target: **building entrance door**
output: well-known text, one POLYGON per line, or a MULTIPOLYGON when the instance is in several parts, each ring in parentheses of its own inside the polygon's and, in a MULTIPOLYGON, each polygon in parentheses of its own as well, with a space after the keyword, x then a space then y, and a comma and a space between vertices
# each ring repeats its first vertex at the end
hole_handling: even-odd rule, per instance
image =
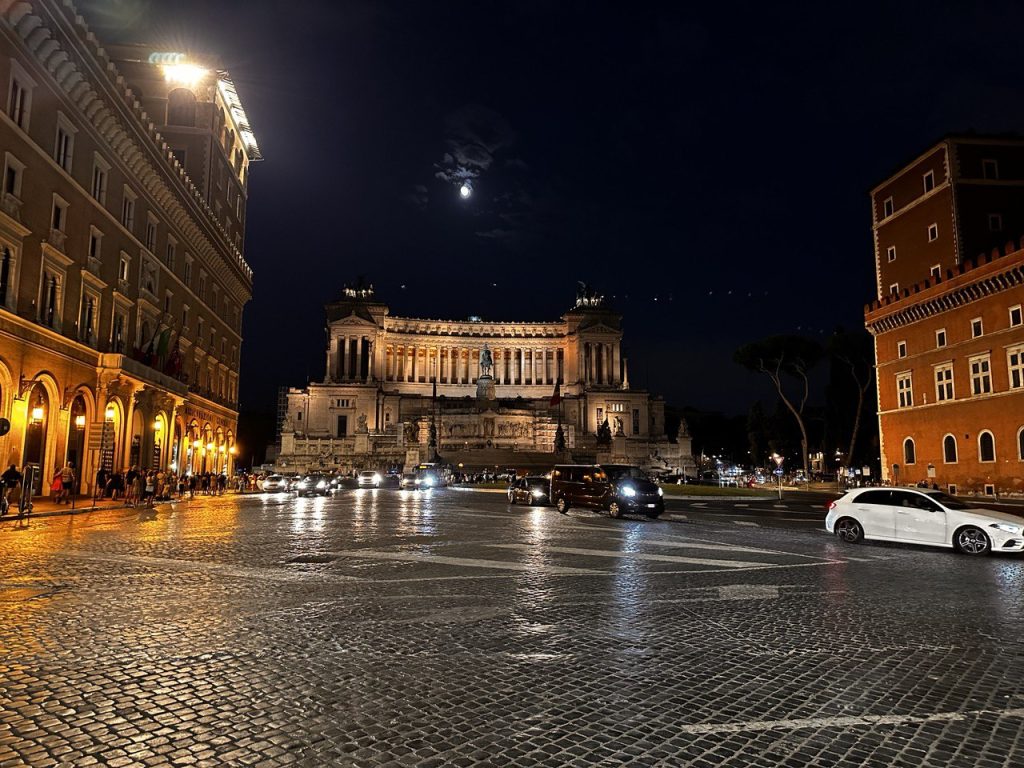
POLYGON ((338 415, 337 420, 337 437, 343 437, 347 436, 347 415, 338 415))

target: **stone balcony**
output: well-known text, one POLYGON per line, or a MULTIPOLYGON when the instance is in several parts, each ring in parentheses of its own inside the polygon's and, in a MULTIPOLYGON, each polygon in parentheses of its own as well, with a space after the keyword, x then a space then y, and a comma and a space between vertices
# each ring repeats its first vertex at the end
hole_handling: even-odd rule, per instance
POLYGON ((47 238, 47 242, 56 249, 62 252, 65 250, 65 245, 67 237, 66 233, 60 229, 51 228, 47 238))
POLYGON ((22 205, 22 201, 13 194, 4 192, 0 200, 0 210, 1 210, 15 220, 20 221, 20 212, 22 205))

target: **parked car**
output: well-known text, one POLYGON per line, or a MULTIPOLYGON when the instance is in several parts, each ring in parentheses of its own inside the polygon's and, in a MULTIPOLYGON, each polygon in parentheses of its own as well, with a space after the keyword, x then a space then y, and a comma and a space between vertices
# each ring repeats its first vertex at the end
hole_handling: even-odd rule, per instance
POLYGON ((283 475, 269 475, 262 480, 262 490, 265 492, 279 492, 288 490, 289 482, 283 475))
POLYGON ((405 473, 400 476, 399 485, 400 489, 412 489, 416 488, 416 475, 413 473, 405 473))
POLYGON ((993 551, 1018 552, 1024 550, 1024 518, 972 505, 938 491, 903 488, 873 488, 851 490, 831 503, 826 518, 826 529, 846 543, 860 543, 864 538, 952 548, 964 554, 983 555, 993 551))
POLYGON ((380 487, 382 481, 382 477, 380 473, 373 470, 365 470, 359 472, 357 476, 357 483, 360 488, 367 487, 371 487, 376 488, 380 487))
POLYGON ((664 510, 663 491, 638 468, 625 465, 558 465, 552 470, 550 496, 559 511, 564 514, 573 506, 605 510, 614 518, 620 517, 623 512, 638 512, 653 518, 660 516, 664 510))
POLYGON ((508 489, 509 504, 549 505, 550 480, 543 476, 526 476, 512 482, 508 489))
POLYGON ((296 488, 299 497, 307 496, 320 495, 327 496, 331 493, 330 478, 324 475, 318 474, 310 474, 299 481, 296 488))

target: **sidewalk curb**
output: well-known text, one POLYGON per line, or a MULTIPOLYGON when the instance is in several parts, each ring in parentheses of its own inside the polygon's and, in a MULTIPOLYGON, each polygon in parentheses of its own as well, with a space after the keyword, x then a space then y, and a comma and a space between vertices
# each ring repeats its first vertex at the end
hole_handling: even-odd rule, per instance
MULTIPOLYGON (((39 518, 45 518, 63 516, 76 516, 92 512, 103 511, 114 511, 130 509, 140 509, 140 507, 126 504, 119 505, 87 506, 72 508, 48 510, 38 512, 34 511, 26 516, 19 516, 16 512, 0 517, 0 523, 6 522, 23 521, 39 518)), ((154 505, 153 509, 178 503, 188 499, 176 499, 168 501, 163 501, 154 505)))

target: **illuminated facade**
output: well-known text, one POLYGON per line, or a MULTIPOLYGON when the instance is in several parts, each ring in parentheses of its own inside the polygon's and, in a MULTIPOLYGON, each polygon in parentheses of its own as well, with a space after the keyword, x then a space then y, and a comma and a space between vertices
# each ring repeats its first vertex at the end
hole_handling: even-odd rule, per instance
POLYGON ((602 298, 587 291, 579 293, 575 306, 556 322, 495 322, 474 318, 463 321, 432 320, 391 316, 388 307, 375 299, 372 288, 347 288, 342 299, 327 306, 329 340, 323 381, 289 391, 279 466, 327 466, 345 469, 409 465, 431 459, 434 447, 444 460, 476 467, 551 463, 560 414, 567 449, 582 459, 626 462, 666 468, 691 468, 690 439, 685 433, 674 442, 665 437, 664 402, 629 386, 627 363, 621 352, 621 317, 605 305, 602 298), (597 428, 606 421, 612 438, 608 444, 597 444, 597 428), (550 405, 558 381, 560 406, 550 405), (431 447, 431 428, 437 435, 431 447))
POLYGON ((1024 140, 971 136, 949 138, 935 145, 872 191, 878 297, 865 310, 866 328, 874 335, 883 476, 896 483, 932 482, 949 491, 995 494, 1024 493, 1024 241, 1018 239, 1024 228, 1024 140))
POLYGON ((103 48, 68 1, 0 2, 0 79, 6 91, 0 134, 4 176, 0 210, 0 415, 11 420, 11 432, 0 439, 0 456, 6 464, 38 463, 46 479, 68 460, 73 461, 88 492, 99 466, 120 470, 131 465, 199 471, 231 471, 236 425, 242 309, 251 297, 252 274, 242 255, 249 163, 261 157, 230 77, 211 63, 137 47, 103 48))

